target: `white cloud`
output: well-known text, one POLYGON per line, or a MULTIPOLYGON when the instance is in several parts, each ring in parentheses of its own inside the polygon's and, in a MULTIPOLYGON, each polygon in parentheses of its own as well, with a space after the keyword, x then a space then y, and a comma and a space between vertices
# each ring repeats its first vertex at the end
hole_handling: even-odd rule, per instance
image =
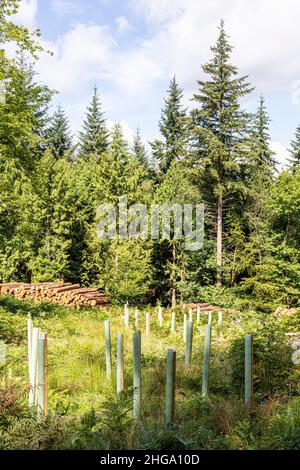
MULTIPOLYGON (((231 42, 236 45, 233 54, 233 60, 241 69, 243 73, 249 73, 251 82, 261 91, 276 87, 291 87, 292 82, 300 77, 300 67, 297 60, 300 37, 300 30, 297 19, 300 15, 300 2, 296 0, 251 0, 237 0, 201 2, 197 0, 129 0, 133 14, 140 15, 148 30, 143 39, 132 36, 132 44, 127 45, 125 50, 121 41, 119 45, 108 27, 91 24, 79 24, 74 27, 52 45, 55 55, 53 60, 43 61, 43 67, 53 86, 64 91, 67 86, 77 86, 88 80, 105 79, 118 87, 123 93, 145 99, 145 94, 152 96, 156 90, 157 85, 164 81, 164 88, 174 72, 186 91, 194 89, 196 82, 202 75, 201 65, 211 56, 210 47, 216 40, 217 28, 222 16, 225 20, 225 26, 231 37, 231 42)), ((115 19, 117 33, 125 32, 131 26, 125 16, 120 16, 115 19)), ((70 9, 72 4, 69 0, 52 0, 57 7, 61 4, 70 9)))
POLYGON ((36 0, 22 0, 18 11, 13 17, 13 20, 17 23, 21 25, 30 29, 36 28, 36 18, 38 6, 38 1, 36 0))
POLYGON ((151 55, 151 51, 148 51, 148 47, 146 43, 140 49, 134 50, 124 54, 119 53, 115 58, 117 64, 116 71, 112 70, 112 78, 123 92, 129 95, 138 97, 142 100, 144 100, 145 96, 153 91, 153 86, 156 81, 164 77, 163 68, 151 55))
POLYGON ((72 92, 83 84, 92 80, 102 78, 111 73, 111 65, 110 61, 113 48, 115 43, 107 27, 99 25, 76 23, 65 35, 61 37, 54 43, 48 43, 44 46, 54 52, 54 56, 43 55, 38 65, 41 78, 51 87, 57 89, 61 92, 72 92))
POLYGON ((231 37, 231 42, 236 45, 233 55, 236 64, 241 67, 243 73, 249 73, 253 81, 264 87, 290 87, 291 81, 300 78, 300 71, 298 58, 298 46, 300 39, 300 30, 298 26, 300 15, 300 4, 298 0, 254 0, 250 2, 246 0, 211 0, 207 2, 196 0, 130 0, 131 6, 147 22, 153 48, 156 52, 157 62, 162 55, 168 65, 170 73, 175 71, 183 82, 189 82, 198 78, 201 73, 200 64, 207 60, 210 54, 209 47, 214 43, 217 33, 216 28, 222 17, 225 21, 225 26, 231 37))
POLYGON ((84 12, 85 10, 84 5, 81 3, 75 2, 71 0, 52 0, 51 2, 51 6, 57 15, 62 16, 73 14, 80 14, 84 12))
POLYGON ((279 171, 285 168, 288 164, 288 160, 290 157, 290 155, 287 148, 281 142, 273 141, 270 143, 270 147, 275 153, 275 158, 277 159, 278 163, 278 169, 279 171))
POLYGON ((115 87, 127 97, 139 97, 142 101, 149 98, 153 90, 153 84, 158 80, 164 78, 161 64, 157 63, 155 53, 152 58, 151 43, 143 42, 140 47, 134 48, 124 52, 117 47, 117 43, 108 27, 91 24, 78 23, 53 43, 44 43, 44 48, 53 51, 54 56, 43 55, 38 65, 38 69, 41 79, 51 87, 61 92, 72 92, 85 83, 97 80, 104 80, 110 83, 111 88, 115 87))
POLYGON ((117 30, 119 34, 123 34, 124 33, 130 29, 130 24, 128 20, 125 16, 120 16, 115 18, 115 22, 117 27, 117 30))
MULTIPOLYGON (((162 100, 170 78, 175 74, 185 91, 184 100, 186 105, 191 106, 189 99, 196 88, 196 80, 204 76, 201 67, 211 56, 210 46, 215 43, 219 21, 223 18, 232 43, 235 47, 233 53, 233 62, 245 73, 249 73, 251 83, 257 86, 258 93, 285 88, 294 92, 291 84, 300 79, 300 67, 298 59, 300 4, 298 0, 229 0, 211 0, 207 2, 196 0, 128 0, 127 6, 132 9, 123 16, 114 17, 109 27, 91 23, 77 23, 53 42, 44 45, 55 52, 53 57, 43 56, 39 65, 41 79, 54 88, 74 98, 74 105, 83 100, 80 89, 97 83, 106 96, 103 102, 104 109, 128 122, 143 122, 142 129, 148 128, 146 132, 152 139, 154 124, 159 116, 162 100), (121 36, 131 28, 124 42, 121 36), (138 24, 140 28, 131 27, 138 24)), ((65 12, 82 4, 68 0, 52 0, 52 7, 65 12)), ((274 145, 281 161, 287 157, 284 146, 274 138, 274 145)), ((35 5, 36 1, 24 0, 23 4, 35 5)), ((101 3, 114 3, 107 0, 97 0, 101 3)))

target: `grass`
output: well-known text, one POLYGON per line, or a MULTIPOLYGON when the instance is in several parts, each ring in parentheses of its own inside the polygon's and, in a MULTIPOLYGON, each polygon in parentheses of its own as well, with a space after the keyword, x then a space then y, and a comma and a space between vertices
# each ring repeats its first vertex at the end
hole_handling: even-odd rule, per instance
POLYGON ((217 327, 217 314, 214 315, 210 375, 210 394, 208 399, 201 398, 201 381, 206 315, 202 315, 200 326, 194 332, 192 368, 187 371, 184 366, 183 313, 179 309, 176 313, 176 334, 170 334, 171 310, 165 309, 163 329, 158 325, 156 308, 140 310, 139 327, 142 333, 142 424, 136 425, 132 419, 132 354, 133 308, 130 328, 126 332, 122 318, 123 309, 115 307, 104 309, 83 309, 65 308, 50 304, 19 301, 9 296, 0 297, 0 337, 7 343, 7 362, 0 367, 2 389, 0 393, 0 448, 53 449, 184 449, 225 449, 300 448, 299 393, 300 368, 292 364, 290 347, 286 341, 286 332, 300 330, 300 315, 296 314, 289 324, 287 319, 250 311, 224 313, 221 332, 217 327), (49 391, 49 418, 37 421, 35 414, 27 409, 28 379, 26 337, 26 316, 32 314, 35 326, 40 326, 48 335, 49 391), (170 429, 166 429, 164 423, 166 361, 166 351, 170 346, 177 351, 176 408, 176 424, 170 429), (254 362, 255 402, 251 412, 243 405, 243 338, 246 333, 254 333, 254 362), (116 336, 119 331, 125 334, 125 390, 119 400, 116 396, 116 336), (113 362, 113 376, 111 382, 106 381, 103 322, 107 318, 111 323, 113 362), (145 311, 151 311, 151 335, 145 337, 145 311))

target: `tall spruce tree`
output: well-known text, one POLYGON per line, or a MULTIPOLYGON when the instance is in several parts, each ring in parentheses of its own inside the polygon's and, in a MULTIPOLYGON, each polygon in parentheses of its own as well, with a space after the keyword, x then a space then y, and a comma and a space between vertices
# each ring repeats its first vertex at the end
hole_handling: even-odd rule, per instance
POLYGON ((270 148, 270 134, 269 125, 271 121, 266 109, 264 97, 261 95, 259 99, 259 103, 257 111, 254 117, 253 139, 254 143, 254 163, 256 167, 256 174, 265 182, 271 180, 276 170, 276 160, 274 157, 275 153, 270 148))
POLYGON ((132 149, 133 153, 136 158, 138 162, 146 168, 148 168, 149 164, 146 151, 145 146, 142 140, 141 132, 139 128, 137 128, 133 143, 132 149))
POLYGON ((60 105, 59 105, 52 118, 50 122, 50 125, 47 130, 46 134, 48 147, 49 147, 53 154, 57 159, 62 158, 67 154, 65 153, 71 154, 72 144, 72 138, 70 134, 69 122, 64 111, 60 105))
POLYGON ((156 140, 151 144, 154 158, 158 165, 160 172, 164 174, 167 172, 172 162, 182 156, 184 152, 184 144, 186 133, 184 119, 186 116, 186 110, 183 108, 182 103, 183 91, 178 84, 174 75, 167 92, 167 97, 164 101, 164 105, 159 123, 159 129, 162 136, 162 140, 156 140))
POLYGON ((80 134, 80 157, 87 159, 92 155, 96 155, 98 157, 104 152, 105 152, 108 146, 108 133, 104 116, 101 106, 98 93, 97 87, 94 87, 94 91, 91 103, 87 109, 86 117, 83 124, 83 130, 80 134))
POLYGON ((238 69, 230 63, 232 49, 224 29, 224 22, 221 21, 218 38, 215 46, 211 48, 213 55, 212 59, 206 64, 202 66, 204 73, 210 77, 207 81, 198 81, 199 89, 198 93, 194 94, 193 100, 201 106, 192 112, 193 134, 193 145, 196 159, 195 163, 199 164, 201 171, 201 185, 207 203, 216 205, 217 218, 216 222, 217 236, 216 244, 217 286, 222 284, 223 233, 224 198, 231 193, 231 198, 238 190, 243 190, 239 175, 243 148, 242 143, 246 136, 248 128, 248 116, 240 107, 240 99, 250 93, 252 89, 247 81, 248 76, 238 76, 238 69))
POLYGON ((294 173, 300 169, 300 124, 299 124, 296 129, 294 138, 291 142, 289 151, 291 156, 289 160, 290 165, 289 166, 290 170, 294 173))

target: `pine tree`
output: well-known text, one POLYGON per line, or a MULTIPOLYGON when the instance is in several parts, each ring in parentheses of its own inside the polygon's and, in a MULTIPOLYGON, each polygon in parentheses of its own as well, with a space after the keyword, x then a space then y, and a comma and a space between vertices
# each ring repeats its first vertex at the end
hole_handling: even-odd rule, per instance
POLYGON ((63 158, 66 153, 71 153, 72 145, 72 139, 69 128, 69 123, 64 111, 60 105, 59 105, 51 120, 50 125, 46 133, 48 146, 51 150, 54 156, 58 159, 63 158))
POLYGON ((264 181, 270 181, 276 169, 276 160, 274 157, 274 152, 270 148, 270 136, 269 123, 271 121, 266 109, 264 97, 260 96, 258 109, 254 117, 253 141, 254 143, 254 163, 256 167, 256 174, 264 181))
POLYGON ((300 169, 300 123, 296 129, 294 139, 291 141, 290 150, 289 150, 291 157, 289 160, 290 166, 291 171, 294 173, 300 169))
POLYGON ((95 87, 91 103, 87 109, 86 117, 83 124, 83 130, 80 134, 80 157, 87 159, 92 155, 96 155, 98 157, 104 152, 105 152, 108 146, 108 133, 104 116, 99 99, 97 87, 95 87))
POLYGON ((192 111, 193 137, 193 144, 195 151, 195 163, 201 167, 201 183, 206 200, 210 203, 216 204, 217 218, 217 284, 221 285, 222 279, 223 238, 223 222, 224 198, 229 194, 242 189, 239 176, 243 148, 241 144, 245 138, 248 127, 248 115, 241 110, 239 99, 253 91, 247 81, 248 76, 238 76, 238 68, 229 63, 232 49, 224 29, 224 22, 222 21, 219 30, 219 35, 215 46, 211 48, 213 55, 212 59, 202 67, 205 74, 209 75, 209 79, 205 81, 198 81, 199 91, 193 98, 201 107, 192 111))
POLYGON ((159 123, 159 130, 164 140, 156 140, 151 144, 154 158, 157 161, 160 171, 165 174, 173 161, 183 156, 184 150, 184 140, 186 133, 184 119, 186 115, 186 111, 182 105, 183 90, 179 86, 174 76, 167 92, 167 97, 164 101, 164 106, 159 123))

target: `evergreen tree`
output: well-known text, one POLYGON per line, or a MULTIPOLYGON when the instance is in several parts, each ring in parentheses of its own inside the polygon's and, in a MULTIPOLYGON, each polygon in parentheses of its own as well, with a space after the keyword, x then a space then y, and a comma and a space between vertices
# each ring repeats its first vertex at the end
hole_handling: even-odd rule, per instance
POLYGON ((5 91, 5 99, 4 103, 0 105, 0 144, 3 153, 9 157, 19 159, 27 170, 31 169, 40 156, 43 145, 45 128, 47 121, 47 115, 48 105, 53 94, 49 88, 36 82, 34 70, 32 64, 27 64, 23 53, 20 53, 14 61, 14 72, 10 81, 6 82, 5 91))
MULTIPOLYGON (((170 240, 161 239, 158 241, 153 242, 153 268, 154 284, 156 287, 156 293, 160 300, 167 304, 171 303, 173 309, 176 306, 178 296, 183 300, 181 295, 186 285, 186 273, 185 266, 191 254, 185 248, 185 241, 177 236, 172 225, 174 221, 174 215, 171 213, 171 227, 170 240)), ((162 182, 154 194, 153 202, 160 205, 167 204, 170 208, 175 204, 183 205, 186 204, 194 204, 200 202, 200 196, 198 188, 191 183, 188 170, 184 166, 182 161, 178 161, 174 160, 167 172, 162 182)))
POLYGON ((276 169, 276 160, 274 157, 274 152, 270 148, 270 132, 269 127, 270 119, 266 109, 264 97, 260 96, 258 109, 254 117, 253 141, 255 146, 254 151, 254 164, 256 167, 256 175, 260 177, 264 182, 272 179, 276 169))
POLYGON ((138 162, 142 165, 147 169, 149 165, 147 154, 145 147, 143 143, 141 133, 139 128, 137 128, 136 135, 135 133, 132 150, 134 155, 138 162))
POLYGON ((182 103, 183 90, 179 86, 174 76, 167 92, 167 97, 164 101, 164 106, 159 123, 159 129, 163 139, 155 141, 151 144, 154 158, 158 165, 160 172, 165 174, 173 161, 183 156, 184 152, 184 145, 186 133, 184 119, 186 115, 186 110, 183 108, 182 103))
POLYGON ((24 281, 28 280, 28 269, 27 264, 32 255, 29 241, 32 235, 32 230, 35 225, 32 221, 32 204, 34 200, 34 196, 30 179, 25 173, 23 168, 18 160, 9 159, 2 155, 0 150, 0 172, 1 176, 0 181, 0 278, 1 282, 6 282, 12 280, 20 280, 24 281), (31 216, 31 224, 27 222, 31 216))
POLYGON ((223 238, 223 222, 224 200, 231 192, 231 197, 244 189, 240 178, 241 164, 243 157, 243 146, 249 125, 248 120, 248 115, 241 109, 239 100, 252 91, 247 80, 248 76, 239 76, 237 68, 230 63, 232 48, 228 41, 222 20, 219 30, 219 35, 215 46, 211 48, 213 55, 212 59, 202 67, 205 74, 209 75, 209 81, 198 81, 199 91, 193 98, 201 107, 192 111, 194 163, 200 167, 202 189, 206 202, 216 206, 217 218, 216 224, 217 236, 217 284, 221 285, 222 279, 223 238))
POLYGON ((28 267, 32 273, 32 277, 35 282, 44 281, 53 281, 61 279, 67 279, 71 276, 70 267, 70 249, 72 241, 72 232, 74 216, 74 198, 73 189, 71 185, 72 177, 72 167, 71 163, 64 159, 57 159, 50 150, 46 150, 40 161, 36 166, 32 178, 32 183, 34 191, 34 197, 31 206, 31 219, 27 222, 34 227, 30 238, 32 255, 28 263, 28 267))
POLYGON ((257 301, 259 306, 267 309, 269 304, 274 309, 274 303, 287 305, 298 304, 300 292, 300 230, 299 226, 300 208, 300 173, 293 174, 283 171, 269 190, 268 198, 264 201, 262 219, 264 224, 260 232, 260 240, 252 240, 252 245, 248 246, 244 258, 248 264, 248 272, 242 283, 242 290, 257 301), (255 252, 260 249, 260 255, 259 260, 255 252))
POLYGON ((57 159, 62 158, 68 151, 68 154, 73 153, 71 152, 72 146, 72 138, 70 134, 69 123, 64 111, 59 105, 51 120, 50 125, 46 133, 48 146, 51 150, 53 154, 57 159))
MULTIPOLYGON (((126 275, 128 279, 143 279, 143 268, 141 263, 141 270, 136 275, 130 271, 135 269, 134 262, 127 262, 132 256, 131 249, 140 257, 145 249, 145 259, 150 247, 141 240, 136 240, 134 246, 125 240, 118 240, 118 236, 113 240, 102 240, 98 239, 95 228, 96 224, 96 210, 99 205, 105 203, 112 203, 117 207, 120 196, 127 196, 128 205, 140 202, 149 202, 151 197, 151 188, 144 168, 130 150, 129 146, 124 137, 121 125, 117 122, 111 132, 111 141, 107 150, 99 161, 95 156, 90 159, 84 174, 87 184, 77 183, 89 189, 88 204, 84 204, 84 212, 89 207, 90 220, 86 225, 86 247, 83 254, 83 269, 86 283, 92 283, 106 289, 109 294, 119 298, 124 296, 125 277, 123 283, 116 282, 107 274, 108 266, 113 265, 113 270, 118 278, 126 275)), ((148 261, 145 265, 145 277, 149 269, 148 261)), ((137 293, 142 286, 138 287, 134 287, 137 293)))
POLYGON ((290 166, 290 168, 293 173, 299 170, 300 168, 300 123, 296 129, 296 130, 294 139, 291 142, 291 147, 289 151, 291 156, 289 160, 290 166))
POLYGON ((87 109, 86 117, 83 124, 83 130, 80 134, 80 157, 87 159, 92 155, 96 155, 98 157, 104 152, 105 152, 108 146, 108 133, 103 111, 102 111, 97 88, 95 87, 91 103, 87 109))

